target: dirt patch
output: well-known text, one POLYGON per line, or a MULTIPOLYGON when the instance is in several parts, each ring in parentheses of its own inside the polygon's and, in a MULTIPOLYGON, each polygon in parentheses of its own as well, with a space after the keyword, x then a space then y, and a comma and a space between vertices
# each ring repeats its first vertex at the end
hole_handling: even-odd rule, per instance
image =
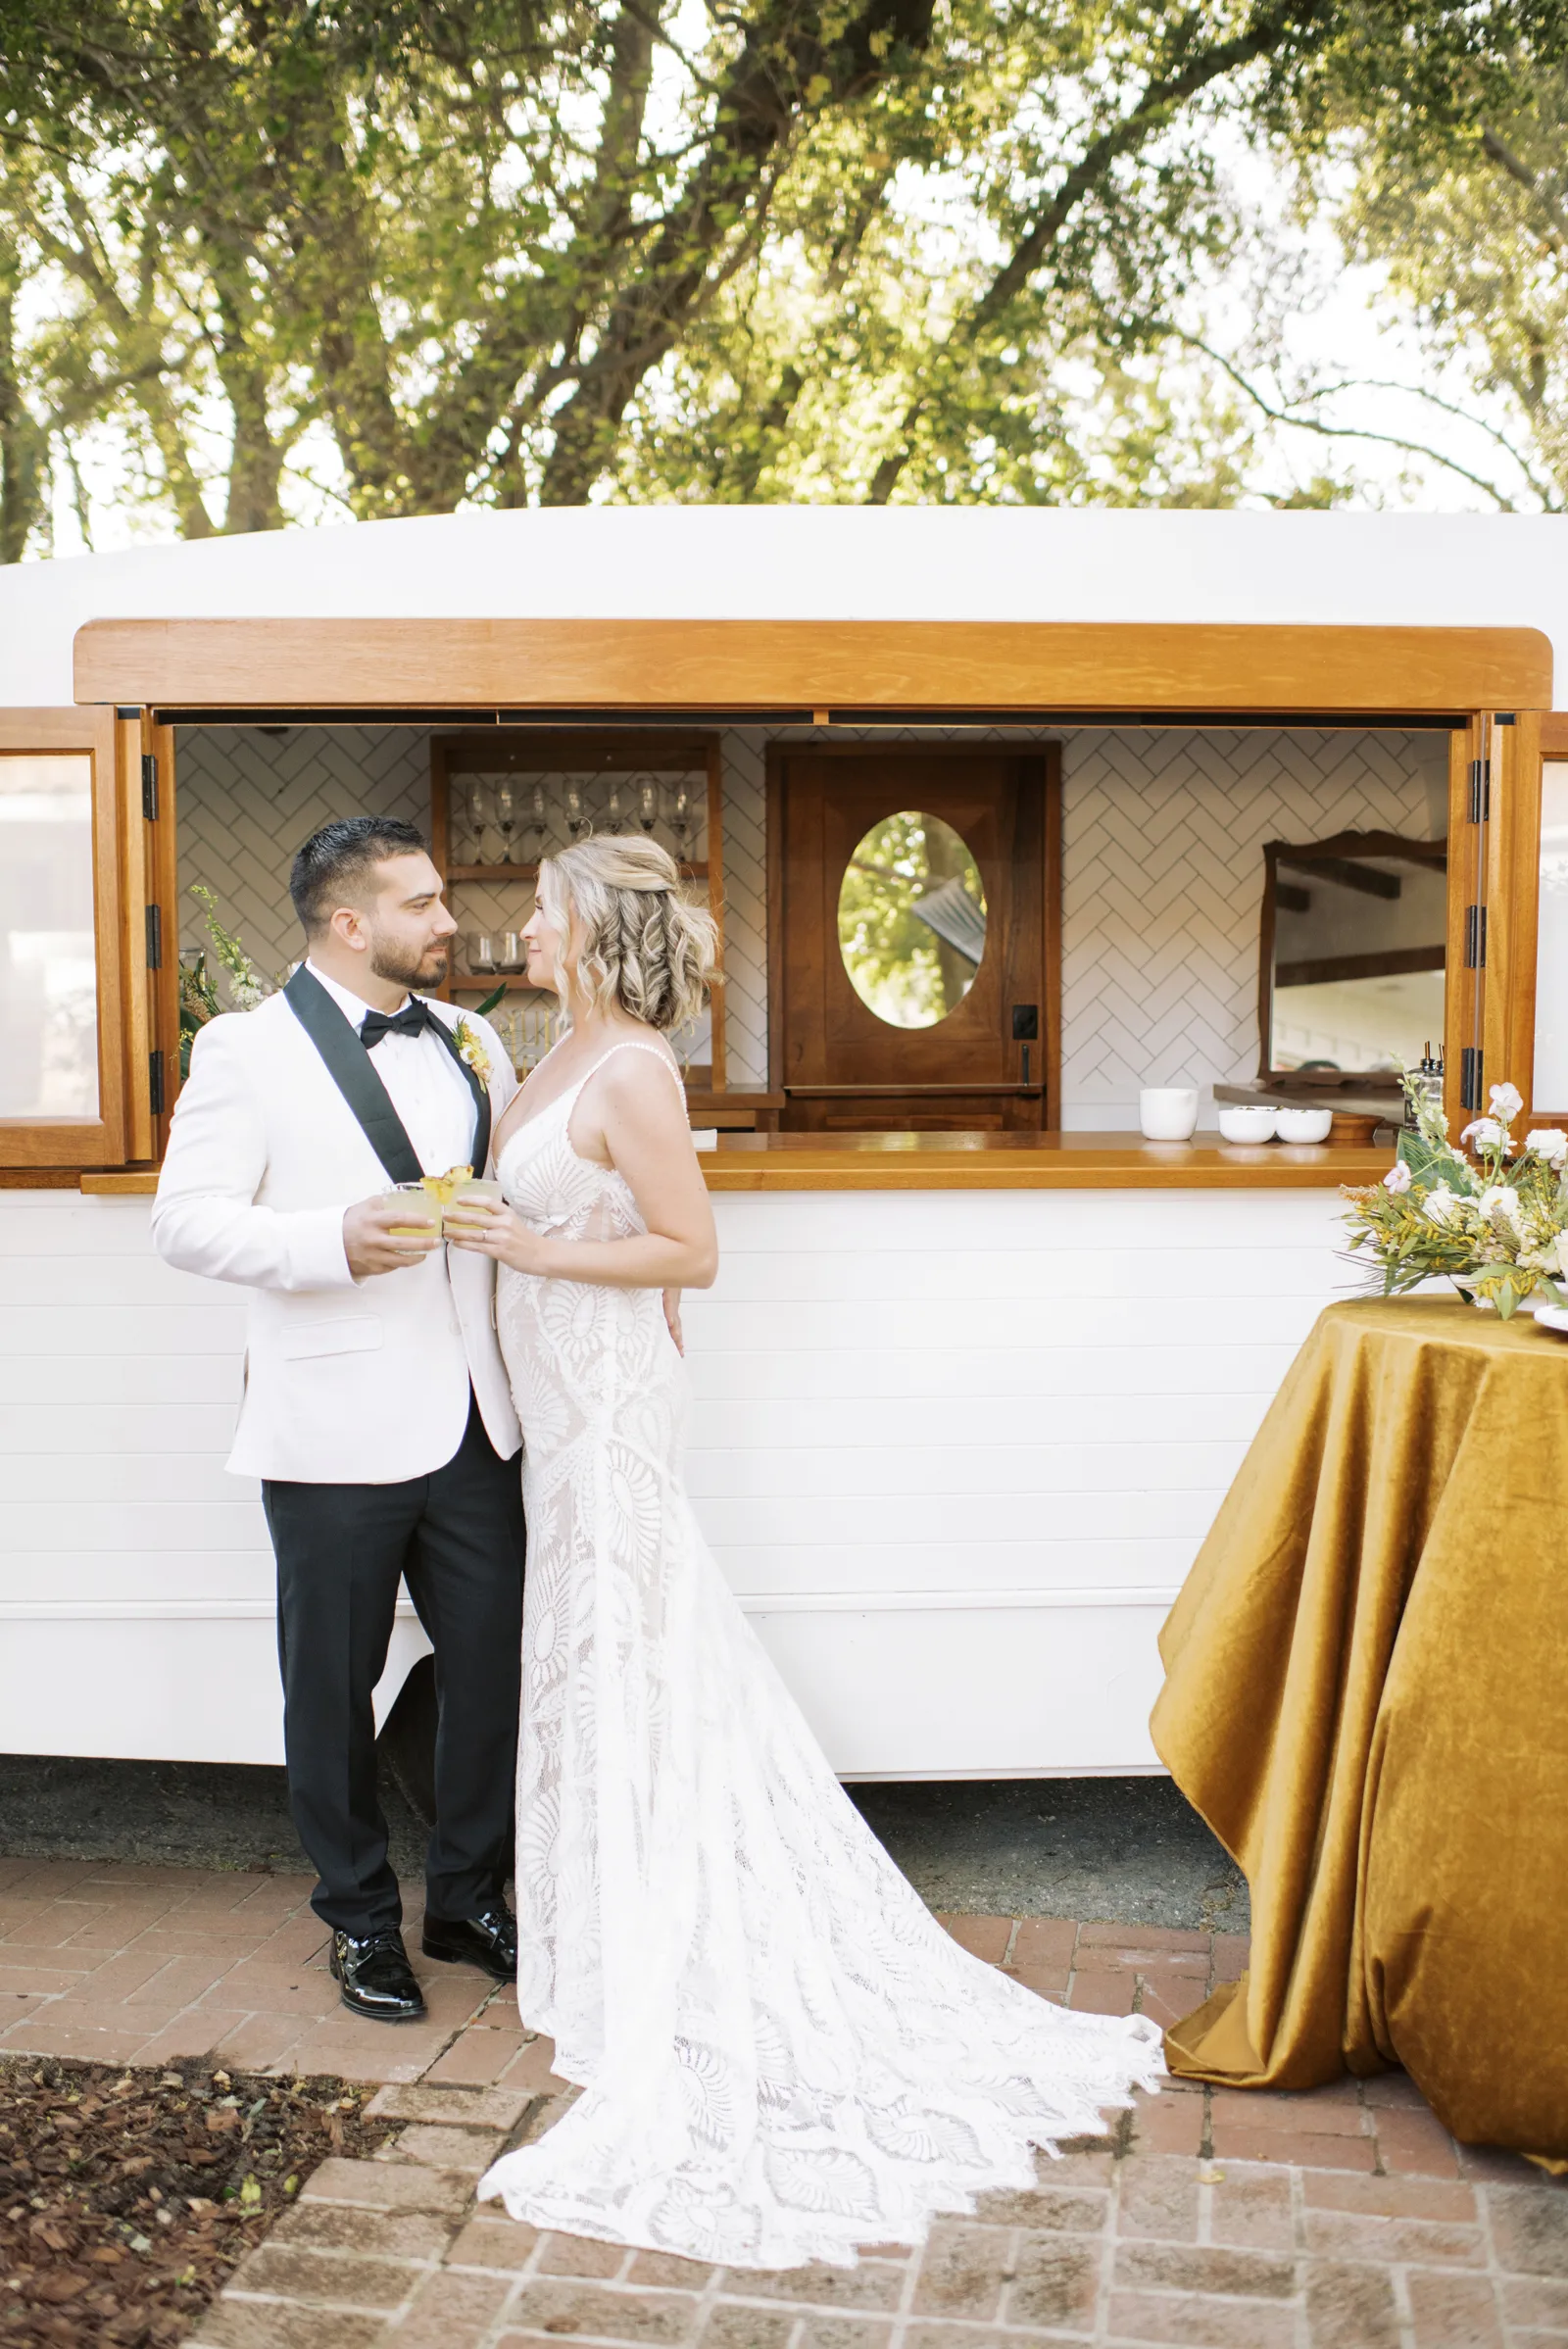
POLYGON ((330 2078, 281 2079, 226 2071, 195 2060, 157 2073, 47 2059, 0 2061, 0 2343, 7 2349, 164 2349, 187 2336, 243 2256, 260 2240, 322 2159, 336 2153, 364 2158, 393 2133, 396 2125, 364 2117, 374 2088, 330 2078))

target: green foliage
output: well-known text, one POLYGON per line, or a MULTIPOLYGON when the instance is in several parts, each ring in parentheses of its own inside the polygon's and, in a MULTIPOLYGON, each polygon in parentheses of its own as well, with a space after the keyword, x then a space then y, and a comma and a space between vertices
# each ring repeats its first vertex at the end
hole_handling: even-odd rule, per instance
MULTIPOLYGON (((1390 156, 1469 153, 1486 107, 1530 113, 1538 69, 1557 38, 1556 10, 1467 0, 0 0, 0 558, 42 543, 49 490, 109 435, 137 496, 187 536, 277 526, 302 481, 360 517, 612 498, 1230 505, 1252 493, 1257 412, 1173 329, 1247 227, 1213 159, 1224 122, 1317 157, 1357 136, 1390 156)), ((1344 487, 1325 476, 1296 502, 1333 503, 1344 487)))
MULTIPOLYGON (((203 884, 192 884, 190 892, 204 906, 204 920, 218 964, 227 977, 234 1010, 253 1009, 273 988, 256 969, 238 937, 220 922, 213 892, 203 884)), ((180 960, 179 1053, 181 1076, 188 1075, 192 1045, 201 1027, 226 1009, 203 949, 180 960)))
POLYGON ((1471 1300, 1508 1317, 1539 1289, 1563 1301, 1554 1277, 1568 1270, 1568 1133, 1553 1128, 1532 1131, 1522 1148, 1513 1141, 1510 1121, 1522 1105, 1517 1091, 1506 1085, 1492 1088, 1490 1114, 1473 1122, 1462 1139, 1474 1145, 1474 1160, 1449 1145, 1443 1111, 1412 1071, 1400 1072, 1417 1130, 1401 1134, 1395 1167, 1382 1185, 1347 1191, 1350 1248, 1378 1265, 1382 1295, 1400 1295, 1434 1278, 1449 1278, 1471 1300))

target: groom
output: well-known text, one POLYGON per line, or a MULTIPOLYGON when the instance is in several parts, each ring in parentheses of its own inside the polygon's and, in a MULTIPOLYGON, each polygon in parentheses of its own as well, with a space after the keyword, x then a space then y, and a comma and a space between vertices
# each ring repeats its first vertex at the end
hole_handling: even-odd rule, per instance
POLYGON ((401 1904, 377 1795, 372 1693, 385 1664, 401 1579, 433 1644, 440 1705, 422 1948, 427 1957, 473 1962, 501 1981, 515 1977, 515 1924, 505 1903, 517 1728, 524 1537, 516 1420, 494 1330, 493 1262, 408 1228, 420 1208, 387 1187, 466 1162, 483 1174, 492 1131, 516 1088, 509 1057, 487 1023, 409 992, 441 983, 455 927, 418 832, 400 820, 365 816, 327 823, 299 850, 289 882, 308 955, 278 996, 202 1028, 175 1112, 152 1223, 158 1252, 178 1268, 250 1289, 245 1389, 228 1469, 258 1477, 276 1560, 286 1764, 294 1823, 319 1877, 312 1904, 332 1932, 330 1966, 350 2009, 383 2021, 416 2020, 425 2007, 401 1938, 401 1904))

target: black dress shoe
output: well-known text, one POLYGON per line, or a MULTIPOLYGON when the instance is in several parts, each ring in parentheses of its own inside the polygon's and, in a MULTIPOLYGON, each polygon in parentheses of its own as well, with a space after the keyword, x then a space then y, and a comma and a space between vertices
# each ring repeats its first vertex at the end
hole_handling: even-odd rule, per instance
POLYGON ((504 1902, 499 1901, 476 1917, 459 1922, 425 1918, 422 1934, 422 1953, 437 1960, 474 1964, 500 1982, 515 1982, 517 1965, 516 1922, 504 1902))
POLYGON ((352 2011, 371 2019, 392 2022, 423 2020, 426 2012, 425 2003, 409 1962, 401 1933, 395 1929, 360 1938, 338 1930, 333 1935, 329 1962, 331 1974, 340 1982, 342 2003, 352 2011))

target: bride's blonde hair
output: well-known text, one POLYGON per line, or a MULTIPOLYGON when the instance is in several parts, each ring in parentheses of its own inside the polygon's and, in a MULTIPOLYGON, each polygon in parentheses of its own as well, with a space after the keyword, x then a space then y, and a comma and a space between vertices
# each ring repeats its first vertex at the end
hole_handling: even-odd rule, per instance
MULTIPOLYGON (((650 839, 616 835, 585 839, 546 856, 539 867, 539 894, 551 920, 565 934, 574 912, 582 930, 576 983, 593 1007, 604 1012, 615 1006, 662 1032, 679 1028, 698 1015, 716 960, 717 931, 711 915, 683 896, 677 866, 667 851, 650 839)), ((559 963, 554 975, 564 1003, 567 995, 564 971, 559 963)))

